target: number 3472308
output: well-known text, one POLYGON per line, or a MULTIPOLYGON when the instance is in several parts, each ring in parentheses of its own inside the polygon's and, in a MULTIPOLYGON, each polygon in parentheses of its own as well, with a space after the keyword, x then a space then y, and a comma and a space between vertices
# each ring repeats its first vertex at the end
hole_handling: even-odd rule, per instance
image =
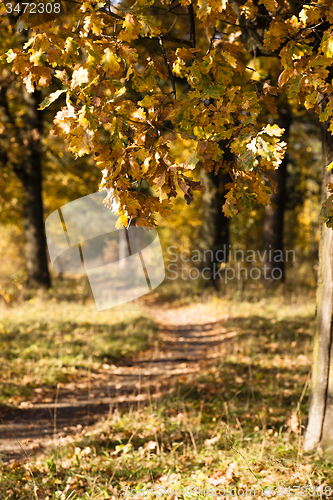
POLYGON ((40 13, 56 13, 56 14, 60 13, 61 6, 60 3, 45 3, 39 2, 41 3, 17 3, 14 7, 12 3, 6 3, 6 13, 12 13, 16 12, 19 13, 23 13, 28 12, 29 14, 40 13))

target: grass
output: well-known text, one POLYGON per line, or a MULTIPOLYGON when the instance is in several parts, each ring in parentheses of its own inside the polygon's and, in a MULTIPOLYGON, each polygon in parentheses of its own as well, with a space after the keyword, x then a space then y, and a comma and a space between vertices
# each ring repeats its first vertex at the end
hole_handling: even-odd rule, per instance
MULTIPOLYGON (((222 328, 238 333, 226 350, 225 355, 210 366, 204 366, 199 374, 185 375, 179 379, 173 395, 142 408, 136 407, 120 411, 116 408, 107 419, 57 442, 54 448, 32 460, 29 464, 16 463, 3 466, 0 479, 1 500, 91 499, 96 500, 121 498, 128 489, 135 489, 139 498, 155 497, 148 489, 165 488, 181 489, 175 497, 170 489, 161 498, 208 498, 201 490, 214 488, 237 492, 251 488, 257 498, 263 498, 262 489, 270 488, 276 498, 309 498, 313 488, 323 487, 322 493, 316 492, 315 498, 328 498, 333 484, 332 462, 316 453, 304 454, 302 450, 302 431, 305 425, 311 357, 311 342, 315 306, 313 295, 284 295, 279 291, 257 297, 250 293, 242 298, 236 295, 207 297, 204 303, 197 300, 197 308, 210 320, 215 317, 222 328)), ((91 310, 67 310, 62 303, 62 314, 56 308, 51 323, 58 316, 63 331, 65 324, 79 317, 89 339, 98 338, 103 333, 92 325, 97 325, 91 310)), ((42 325, 45 320, 42 304, 35 305, 28 303, 23 311, 21 320, 25 326, 29 322, 30 313, 36 322, 35 307, 39 311, 38 320, 42 325)), ((112 317, 108 326, 115 329, 121 318, 112 317)), ((87 351, 82 352, 81 365, 88 363, 87 351)), ((56 336, 57 326, 48 326, 56 336)), ((101 350, 101 360, 105 353, 101 350)))
MULTIPOLYGON (((30 500, 35 485, 38 498, 66 498, 74 491, 72 498, 99 499, 120 498, 127 489, 139 491, 161 487, 177 488, 199 486, 207 489, 215 486, 229 491, 233 488, 255 489, 259 498, 261 489, 271 487, 274 492, 279 487, 325 486, 332 483, 332 465, 316 456, 302 456, 300 452, 299 437, 283 426, 279 432, 274 431, 268 418, 264 427, 250 426, 242 427, 241 421, 228 424, 221 417, 219 404, 214 409, 192 394, 175 397, 161 404, 121 414, 116 411, 110 419, 90 430, 82 436, 33 462, 30 466, 14 465, 4 468, 1 482, 5 500, 11 499, 30 500)), ((232 409, 230 419, 236 415, 232 409)), ((203 499, 203 495, 193 495, 203 499)), ((169 498, 173 495, 162 495, 169 498)))
MULTIPOLYGON (((41 297, 36 297, 21 303, 14 303, 9 307, 3 306, 0 310, 0 400, 2 404, 16 405, 32 397, 36 389, 55 387, 59 383, 64 383, 88 377, 90 373, 98 371, 104 363, 112 363, 132 357, 153 343, 156 328, 153 320, 146 315, 138 308, 131 309, 119 307, 114 310, 98 312, 93 302, 85 299, 76 300, 80 290, 72 289, 72 301, 64 294, 66 301, 58 292, 57 296, 52 292, 41 297)), ((84 286, 80 283, 77 288, 84 286)))

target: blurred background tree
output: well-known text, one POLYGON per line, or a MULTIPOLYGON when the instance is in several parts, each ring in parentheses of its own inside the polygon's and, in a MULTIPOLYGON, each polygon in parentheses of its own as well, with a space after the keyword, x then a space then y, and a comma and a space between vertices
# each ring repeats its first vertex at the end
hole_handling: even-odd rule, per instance
MULTIPOLYGON (((62 97, 43 111, 36 110, 44 95, 41 87, 32 95, 25 95, 19 78, 11 72, 3 58, 0 69, 1 100, 0 137, 1 233, 4 258, 1 267, 2 294, 7 298, 25 284, 48 286, 50 282, 45 258, 40 256, 45 253, 44 227, 40 223, 56 208, 79 197, 96 191, 101 175, 90 157, 74 160, 63 140, 50 133, 52 118, 64 102, 62 97), (30 204, 39 210, 30 210, 26 203, 31 197, 39 202, 30 204), (34 163, 34 179, 28 176, 30 160, 34 163), (42 171, 44 215, 40 193, 41 181, 40 173, 42 171), (34 225, 38 229, 34 231, 28 229, 34 225), (35 188, 32 196, 28 191, 35 188)), ((290 124, 288 156, 276 175, 281 179, 276 183, 281 187, 277 195, 272 195, 273 205, 265 208, 258 207, 229 221, 222 213, 225 192, 224 185, 230 178, 228 166, 217 175, 205 171, 199 162, 194 171, 194 179, 202 179, 207 188, 204 193, 197 192, 193 203, 189 207, 183 199, 174 200, 174 213, 164 220, 159 220, 161 236, 164 248, 174 245, 181 251, 219 249, 225 245, 237 249, 294 248, 297 256, 297 279, 313 287, 316 275, 317 247, 318 238, 317 215, 319 208, 320 151, 319 130, 309 111, 301 111, 297 103, 292 100, 283 104, 286 111, 282 120, 281 107, 262 113, 261 122, 280 120, 280 125, 288 130, 290 124)), ((246 61, 253 80, 257 80, 259 88, 269 78, 273 86, 282 69, 276 58, 260 55, 246 61)), ((2 13, 3 24, 8 31, 0 37, 2 54, 19 42, 14 21, 2 13)), ((173 154, 183 162, 194 150, 194 140, 181 136, 170 144, 173 154)), ((148 57, 161 52, 156 40, 138 40, 141 55, 148 57)), ((177 15, 177 23, 186 25, 188 20, 179 7, 171 5, 170 16, 177 15)), ((185 79, 174 76, 179 94, 186 94, 190 88, 185 79)), ((134 90, 130 81, 126 83, 130 98, 136 101, 143 98, 144 94, 134 90)), ((197 43, 202 44, 210 35, 201 27, 196 30, 197 43)), ((205 285, 216 285, 213 279, 195 281, 195 287, 198 291, 205 285)), ((162 11, 152 6, 158 24, 165 24, 162 11)), ((170 81, 159 80, 164 93, 173 91, 170 81)), ((245 84, 240 75, 234 75, 235 84, 245 84)), ((160 58, 160 72, 166 71, 162 54, 160 58)), ((224 267, 227 263, 207 262, 216 265, 224 267)), ((220 43, 220 34, 214 41, 214 46, 220 43)), ((53 83, 52 92, 61 87, 53 83)), ((74 20, 78 14, 71 11, 74 20)), ((295 280, 294 272, 289 280, 295 280)))

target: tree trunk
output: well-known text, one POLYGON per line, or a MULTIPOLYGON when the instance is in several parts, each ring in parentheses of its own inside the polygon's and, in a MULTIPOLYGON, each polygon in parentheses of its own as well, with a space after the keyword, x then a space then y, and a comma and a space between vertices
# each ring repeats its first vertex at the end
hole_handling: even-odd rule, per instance
POLYGON ((225 195, 226 193, 225 184, 231 181, 229 171, 219 171, 217 175, 212 172, 201 171, 201 176, 202 184, 207 187, 202 196, 203 213, 202 228, 202 246, 204 251, 206 251, 205 257, 201 267, 206 270, 204 273, 205 284, 212 285, 217 289, 219 288, 219 281, 221 277, 218 273, 221 261, 227 261, 229 238, 229 220, 222 211, 222 207, 225 202, 225 195))
POLYGON ((29 287, 36 287, 49 288, 51 284, 48 266, 46 250, 46 241, 44 229, 42 191, 41 139, 43 131, 42 112, 37 109, 41 99, 40 91, 36 91, 32 94, 28 94, 23 86, 23 95, 26 106, 26 122, 24 130, 26 142, 27 154, 24 160, 24 164, 15 167, 15 172, 19 178, 23 185, 25 201, 24 206, 24 221, 25 249, 26 267, 29 287))
MULTIPOLYGON (((276 184, 276 192, 270 196, 271 204, 265 207, 264 230, 264 245, 266 273, 267 279, 264 280, 266 286, 272 285, 275 281, 284 282, 285 278, 284 253, 284 247, 283 243, 284 233, 285 193, 285 187, 287 172, 288 155, 286 154, 278 169, 270 173, 273 180, 276 184)), ((288 105, 279 107, 279 118, 277 123, 280 127, 286 129, 283 138, 287 143, 291 121, 291 113, 288 105)))
MULTIPOLYGON (((333 361, 332 338, 333 312, 333 231, 324 224, 320 231, 319 254, 319 264, 317 294, 316 327, 314 338, 314 343, 308 421, 304 442, 304 450, 309 451, 320 447, 329 455, 333 456, 333 361)), ((322 202, 326 200, 329 195, 327 187, 333 180, 332 169, 329 173, 326 166, 333 161, 333 137, 327 130, 328 124, 324 123, 322 129, 323 159, 322 202)))

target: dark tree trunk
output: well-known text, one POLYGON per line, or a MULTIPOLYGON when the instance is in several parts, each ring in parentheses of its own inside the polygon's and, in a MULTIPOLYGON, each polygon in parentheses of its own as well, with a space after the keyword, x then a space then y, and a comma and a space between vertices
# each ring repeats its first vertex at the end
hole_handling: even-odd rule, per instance
MULTIPOLYGON (((222 208, 225 202, 225 195, 227 191, 224 186, 231 181, 228 168, 219 171, 216 176, 213 172, 201 171, 201 180, 206 189, 203 193, 202 198, 202 231, 201 235, 202 241, 202 248, 206 253, 206 257, 201 266, 205 270, 204 275, 205 284, 213 285, 218 290, 221 277, 219 273, 221 262, 227 262, 229 239, 229 220, 223 213, 222 208)), ((226 147, 224 157, 227 163, 234 161, 234 156, 226 147)))
MULTIPOLYGON (((309 451, 321 447, 327 455, 333 456, 333 350, 332 339, 333 317, 333 231, 324 224, 320 230, 318 283, 317 292, 316 326, 314 341, 308 420, 304 443, 304 450, 309 451)), ((328 183, 333 183, 333 171, 327 172, 327 165, 333 161, 333 137, 327 130, 329 124, 325 123, 322 127, 323 159, 322 200, 323 203, 330 194, 327 189, 328 183)))
MULTIPOLYGON (((276 185, 276 191, 270 196, 271 204, 265 207, 264 230, 264 241, 265 261, 266 271, 264 274, 268 279, 264 279, 265 285, 270 286, 276 281, 280 282, 284 282, 285 278, 284 251, 284 246, 283 242, 284 234, 285 191, 287 171, 288 155, 286 154, 278 169, 269 173, 276 185)), ((278 125, 285 130, 283 138, 286 142, 288 140, 291 121, 291 113, 288 105, 284 105, 279 108, 279 114, 278 125)))
POLYGON ((26 106, 26 121, 24 132, 27 143, 25 144, 27 153, 24 159, 24 163, 15 167, 15 172, 23 185, 25 201, 24 206, 24 222, 25 248, 26 267, 29 287, 49 288, 51 284, 48 266, 46 250, 46 241, 44 229, 42 191, 41 139, 43 131, 42 112, 37 109, 41 99, 40 91, 36 91, 32 94, 28 94, 23 86, 23 95, 26 106))

